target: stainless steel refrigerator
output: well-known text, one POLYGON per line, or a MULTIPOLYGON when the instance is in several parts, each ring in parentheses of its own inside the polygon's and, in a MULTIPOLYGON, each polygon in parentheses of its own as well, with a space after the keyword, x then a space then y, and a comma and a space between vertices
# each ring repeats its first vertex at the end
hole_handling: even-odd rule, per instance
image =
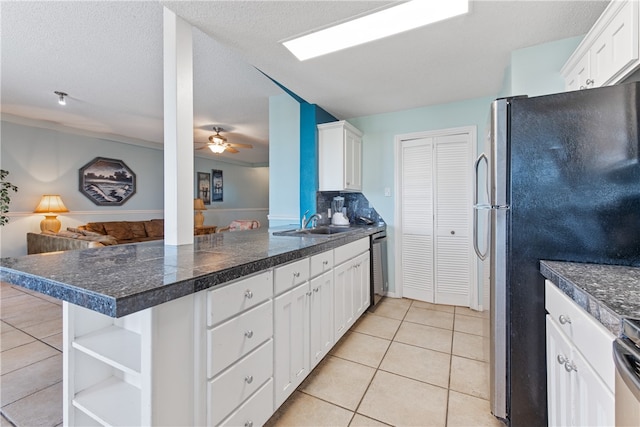
POLYGON ((479 254, 488 257, 490 265, 491 355, 491 412, 513 426, 547 426, 545 339, 544 279, 539 272, 539 259, 640 266, 640 177, 639 146, 640 84, 632 83, 623 85, 536 97, 514 97, 494 101, 491 108, 491 130, 485 152, 476 163, 477 182, 476 195, 476 238, 488 233, 488 245, 485 253, 480 249, 479 254))

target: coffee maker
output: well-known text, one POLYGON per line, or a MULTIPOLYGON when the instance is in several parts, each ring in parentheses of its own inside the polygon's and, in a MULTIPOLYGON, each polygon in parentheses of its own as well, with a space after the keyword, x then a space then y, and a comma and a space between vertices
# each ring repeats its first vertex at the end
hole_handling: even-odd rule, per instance
POLYGON ((349 221, 346 215, 346 207, 344 207, 344 197, 340 196, 333 197, 332 206, 332 210, 333 214, 331 218, 331 224, 341 226, 349 226, 349 221))

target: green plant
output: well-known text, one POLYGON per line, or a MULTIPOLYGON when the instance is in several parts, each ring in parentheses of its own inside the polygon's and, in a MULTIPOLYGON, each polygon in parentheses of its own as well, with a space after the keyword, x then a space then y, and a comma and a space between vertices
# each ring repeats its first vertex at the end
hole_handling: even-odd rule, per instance
POLYGON ((3 226, 9 222, 9 217, 4 214, 9 212, 10 196, 10 192, 18 192, 18 187, 9 182, 5 181, 5 178, 9 175, 8 171, 0 169, 0 179, 1 183, 0 194, 0 226, 3 226))

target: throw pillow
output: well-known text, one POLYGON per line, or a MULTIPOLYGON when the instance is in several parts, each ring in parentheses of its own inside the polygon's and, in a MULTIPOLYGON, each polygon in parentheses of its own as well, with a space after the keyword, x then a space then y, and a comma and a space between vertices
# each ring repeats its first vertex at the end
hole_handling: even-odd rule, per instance
POLYGON ((113 236, 117 240, 128 240, 133 239, 133 234, 130 227, 128 222, 122 221, 112 221, 103 223, 107 235, 113 236))
POLYGON ((148 237, 157 237, 161 238, 164 237, 164 219, 155 219, 150 221, 144 221, 145 229, 148 237))
POLYGON ((104 235, 108 234, 105 229, 104 227, 104 223, 100 222, 96 222, 98 223, 89 223, 85 224, 86 230, 98 233, 104 235))
POLYGON ((147 233, 146 232, 144 223, 141 221, 136 221, 134 222, 128 222, 130 228, 133 234, 134 239, 135 238, 142 238, 147 237, 147 233))

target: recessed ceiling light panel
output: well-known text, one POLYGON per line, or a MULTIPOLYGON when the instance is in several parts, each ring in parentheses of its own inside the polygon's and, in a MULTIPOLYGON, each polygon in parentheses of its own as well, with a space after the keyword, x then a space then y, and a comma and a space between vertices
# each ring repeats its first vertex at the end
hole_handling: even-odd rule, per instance
POLYGON ((283 45, 288 49, 301 61, 400 33, 459 15, 467 13, 469 8, 467 0, 414 0, 328 28, 294 39, 284 42, 283 45))

